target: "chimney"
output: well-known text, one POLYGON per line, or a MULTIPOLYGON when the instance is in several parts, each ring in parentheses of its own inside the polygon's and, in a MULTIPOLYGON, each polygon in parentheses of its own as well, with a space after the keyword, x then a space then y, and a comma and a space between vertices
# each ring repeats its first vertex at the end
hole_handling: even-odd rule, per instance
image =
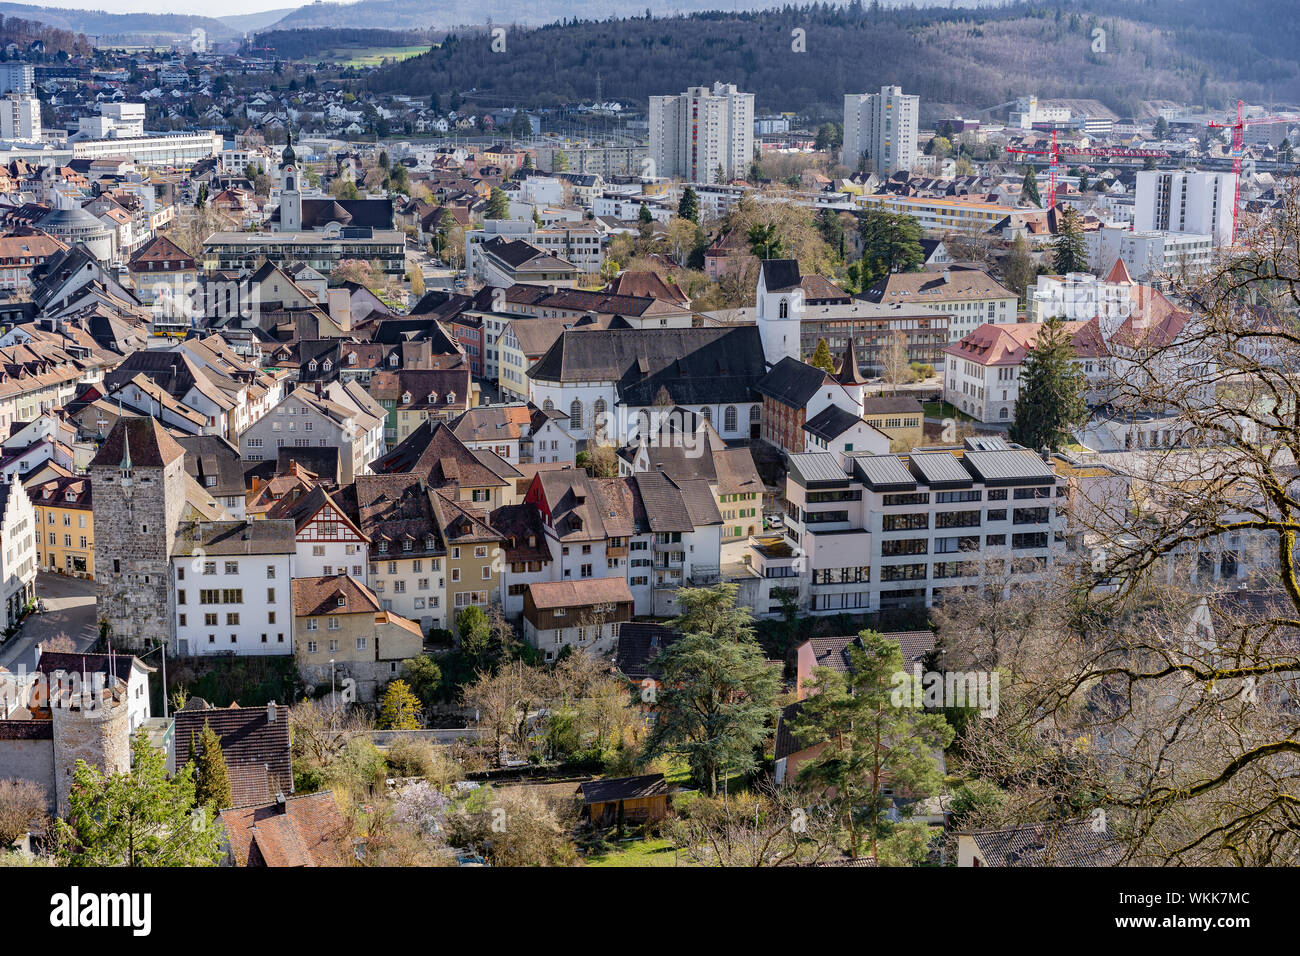
POLYGON ((267 706, 267 713, 268 723, 275 723, 277 720, 277 706, 274 701, 270 701, 267 706))

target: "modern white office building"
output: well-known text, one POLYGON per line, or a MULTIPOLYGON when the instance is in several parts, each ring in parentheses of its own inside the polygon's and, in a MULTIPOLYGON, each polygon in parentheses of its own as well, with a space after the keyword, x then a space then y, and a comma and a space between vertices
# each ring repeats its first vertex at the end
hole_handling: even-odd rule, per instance
POLYGON ((844 122, 843 163, 855 169, 864 153, 874 164, 877 172, 886 176, 900 170, 910 170, 916 161, 917 153, 919 96, 905 94, 898 86, 883 86, 879 93, 846 94, 844 102, 844 122))
POLYGON ((1137 172, 1135 196, 1134 229, 1138 232, 1164 231, 1181 234, 1209 235, 1214 246, 1225 246, 1231 244, 1235 193, 1235 174, 1230 172, 1213 172, 1186 170, 1152 170, 1137 172))
POLYGON ((678 178, 701 183, 726 182, 746 175, 754 155, 754 94, 740 92, 735 85, 717 82, 711 87, 691 87, 684 94, 651 97, 649 110, 650 144, 649 156, 653 164, 652 176, 660 178, 678 178))
POLYGON ((790 546, 803 556, 808 572, 798 578, 799 606, 812 614, 926 606, 981 582, 1008 587, 1018 580, 1030 580, 1049 570, 1066 553, 1066 517, 1058 507, 1067 492, 1065 480, 1040 455, 997 438, 970 438, 962 449, 918 450, 906 455, 845 455, 817 452, 790 455, 786 487, 787 509, 785 533, 790 546))

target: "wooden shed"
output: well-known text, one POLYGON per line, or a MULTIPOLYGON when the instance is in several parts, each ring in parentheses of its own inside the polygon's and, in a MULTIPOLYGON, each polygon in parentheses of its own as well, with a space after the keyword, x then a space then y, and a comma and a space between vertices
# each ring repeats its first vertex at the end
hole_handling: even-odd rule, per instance
POLYGON ((583 814, 596 826, 621 825, 626 822, 645 823, 661 820, 667 815, 671 790, 662 773, 620 778, 613 778, 590 781, 579 785, 578 792, 584 803, 583 814))

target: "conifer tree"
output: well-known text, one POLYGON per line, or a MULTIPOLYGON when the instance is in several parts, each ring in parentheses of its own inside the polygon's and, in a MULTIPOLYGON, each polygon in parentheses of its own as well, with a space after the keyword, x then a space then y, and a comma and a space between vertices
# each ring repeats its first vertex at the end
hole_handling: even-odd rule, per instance
POLYGON ((678 209, 678 216, 693 223, 698 223, 699 211, 699 205, 698 196, 693 188, 688 185, 683 189, 678 209))
POLYGON ((809 364, 815 367, 820 368, 832 375, 835 373, 835 364, 830 352, 829 347, 825 338, 819 340, 809 364))
POLYGON ((1069 204, 1064 204, 1060 210, 1057 236, 1054 241, 1053 268, 1058 275, 1088 271, 1088 259, 1083 237, 1080 216, 1077 210, 1069 204))
POLYGON ((1042 202, 1032 166, 1026 169, 1022 185, 1022 196, 1036 206, 1041 207, 1042 202))
POLYGON ((1024 363, 1014 417, 1009 433, 1012 440, 1035 451, 1044 447, 1056 452, 1069 441, 1072 429, 1083 423, 1088 412, 1083 394, 1084 384, 1082 372, 1074 362, 1074 355, 1069 336, 1060 317, 1052 317, 1046 321, 1024 363))
POLYGON ((227 767, 219 737, 206 721, 196 746, 191 740, 191 754, 196 766, 195 773, 195 791, 196 803, 201 806, 207 806, 216 811, 230 807, 233 801, 232 790, 227 767))

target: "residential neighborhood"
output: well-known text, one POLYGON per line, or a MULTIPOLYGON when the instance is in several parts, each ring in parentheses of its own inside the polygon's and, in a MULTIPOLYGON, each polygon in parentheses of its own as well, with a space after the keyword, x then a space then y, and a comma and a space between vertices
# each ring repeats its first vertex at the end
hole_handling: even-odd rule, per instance
MULTIPOLYGON (((1300 866, 1296 819, 1300 326, 1295 53, 1269 53, 1267 76, 1230 74, 1156 2, 1114 17, 1101 2, 928 9, 856 2, 775 10, 609 9, 607 22, 539 10, 467 25, 390 0, 359 0, 353 24, 336 4, 199 13, 30 9, 0 23, 0 534, 0 864, 39 867, 250 868, 871 868, 882 881, 897 868, 1242 868, 1300 866)), ((1103 921, 1130 917, 1125 891, 1092 889, 1103 921)), ((1235 909, 1206 907, 1183 926, 1249 926, 1235 909)), ((1196 30, 1228 29, 1222 11, 1188 0, 1196 30)), ((1273 50, 1254 11, 1233 29, 1273 50)), ((1075 893, 1045 879, 1018 902, 1075 893)), ((183 900, 160 883, 157 909, 183 900)))

